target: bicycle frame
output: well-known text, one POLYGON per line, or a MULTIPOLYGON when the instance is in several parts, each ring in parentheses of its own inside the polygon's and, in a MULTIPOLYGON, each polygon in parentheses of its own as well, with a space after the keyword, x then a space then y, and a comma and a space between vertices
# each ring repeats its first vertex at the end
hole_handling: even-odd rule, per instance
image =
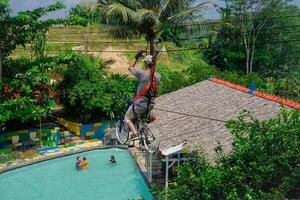
MULTIPOLYGON (((118 131, 121 131, 124 125, 124 122, 125 114, 129 108, 132 104, 132 102, 129 98, 117 97, 116 98, 124 100, 127 104, 127 105, 124 110, 122 117, 117 120, 118 121, 120 122, 118 127, 116 127, 120 130, 118 131)), ((135 125, 138 132, 138 134, 140 134, 140 129, 143 125, 143 122, 141 118, 140 117, 136 119, 133 122, 134 126, 135 125)), ((131 139, 128 140, 131 141, 132 141, 140 139, 141 135, 138 135, 139 136, 131 139)))
MULTIPOLYGON (((138 140, 139 142, 139 146, 141 147, 143 146, 151 153, 155 152, 158 149, 159 145, 159 135, 157 135, 157 131, 153 130, 153 128, 149 129, 148 123, 146 121, 147 119, 142 116, 135 117, 134 121, 133 119, 133 124, 134 124, 137 130, 138 135, 137 136, 133 138, 129 138, 130 131, 128 126, 124 126, 126 125, 125 119, 124 121, 125 115, 125 114, 120 118, 118 120, 118 124, 116 128, 116 135, 118 139, 121 144, 124 144, 129 141, 133 141, 138 140)), ((126 98, 119 98, 122 99, 128 104, 124 110, 124 114, 128 109, 132 105, 130 99, 126 98)))
POLYGON ((124 110, 123 113, 122 117, 116 120, 119 121, 120 121, 119 126, 120 127, 115 127, 119 129, 119 131, 121 131, 124 125, 124 122, 125 114, 129 108, 131 106, 132 102, 129 98, 119 97, 115 97, 115 98, 124 100, 127 104, 127 105, 124 110))

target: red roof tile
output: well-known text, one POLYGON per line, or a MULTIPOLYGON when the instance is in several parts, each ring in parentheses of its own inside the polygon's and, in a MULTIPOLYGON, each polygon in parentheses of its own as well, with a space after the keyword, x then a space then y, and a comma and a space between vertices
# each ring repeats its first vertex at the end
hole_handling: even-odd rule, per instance
MULTIPOLYGON (((263 98, 267 100, 283 104, 290 107, 300 110, 300 104, 296 102, 289 100, 273 95, 263 92, 258 91, 254 91, 252 94, 252 95, 263 98)), ((244 87, 240 85, 234 84, 230 82, 221 79, 215 78, 210 78, 210 81, 229 87, 233 89, 241 91, 247 93, 249 92, 249 88, 244 87)))

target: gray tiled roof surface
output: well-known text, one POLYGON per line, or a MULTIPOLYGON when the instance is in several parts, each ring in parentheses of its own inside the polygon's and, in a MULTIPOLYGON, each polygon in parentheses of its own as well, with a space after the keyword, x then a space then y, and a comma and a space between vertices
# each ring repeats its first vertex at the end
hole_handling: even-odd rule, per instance
MULTIPOLYGON (((262 120, 274 117, 278 115, 280 111, 280 104, 260 98, 207 80, 159 97, 156 100, 156 104, 155 108, 183 113, 217 119, 224 121, 234 119, 245 110, 250 111, 253 115, 255 117, 262 120)), ((218 143, 218 142, 222 144, 224 150, 228 153, 231 149, 231 133, 225 126, 224 122, 206 119, 158 110, 154 109, 154 113, 157 118, 157 120, 150 124, 150 125, 155 127, 159 132, 161 141, 160 150, 162 150, 179 144, 186 140, 189 145, 193 148, 197 145, 200 144, 205 152, 212 158, 215 154, 214 150, 218 143)))

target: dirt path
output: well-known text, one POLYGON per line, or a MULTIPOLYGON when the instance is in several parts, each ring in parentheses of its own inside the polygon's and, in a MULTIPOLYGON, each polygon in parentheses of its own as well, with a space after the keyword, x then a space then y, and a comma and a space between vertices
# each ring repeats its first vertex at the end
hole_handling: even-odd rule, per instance
MULTIPOLYGON (((109 65, 110 71, 114 73, 126 74, 129 75, 128 68, 128 66, 129 62, 127 58, 124 54, 117 52, 92 52, 91 54, 95 56, 95 57, 99 57, 103 59, 105 61, 112 61, 112 64, 109 65)), ((126 49, 121 49, 113 48, 110 46, 106 47, 108 48, 103 49, 103 51, 126 51, 126 49)), ((83 50, 83 46, 72 47, 73 50, 83 50)))

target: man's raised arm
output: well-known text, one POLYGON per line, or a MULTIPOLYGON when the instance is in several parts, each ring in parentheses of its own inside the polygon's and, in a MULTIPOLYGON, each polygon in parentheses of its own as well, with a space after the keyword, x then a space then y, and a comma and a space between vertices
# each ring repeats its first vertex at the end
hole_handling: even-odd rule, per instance
POLYGON ((135 57, 131 62, 128 68, 128 69, 132 74, 132 70, 135 66, 139 58, 145 51, 146 50, 141 50, 143 49, 139 50, 138 50, 135 56, 135 57))

